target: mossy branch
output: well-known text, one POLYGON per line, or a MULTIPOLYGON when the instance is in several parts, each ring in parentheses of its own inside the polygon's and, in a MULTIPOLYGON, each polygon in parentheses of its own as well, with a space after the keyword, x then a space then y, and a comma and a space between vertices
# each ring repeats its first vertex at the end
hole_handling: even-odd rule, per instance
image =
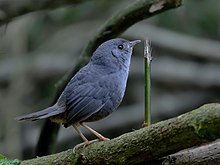
POLYGON ((89 165, 120 164, 137 164, 155 161, 163 157, 181 150, 184 149, 195 146, 215 140, 220 137, 220 104, 215 103, 211 104, 208 104, 190 112, 168 120, 156 123, 152 125, 123 135, 109 141, 100 142, 90 145, 83 149, 78 150, 77 152, 73 154, 71 149, 63 152, 26 161, 22 161, 21 165, 52 164, 61 164, 78 165, 85 164, 89 165))

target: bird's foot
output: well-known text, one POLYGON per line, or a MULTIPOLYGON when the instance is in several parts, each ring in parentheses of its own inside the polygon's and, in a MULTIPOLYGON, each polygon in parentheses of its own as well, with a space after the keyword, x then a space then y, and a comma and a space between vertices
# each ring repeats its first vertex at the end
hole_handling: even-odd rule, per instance
POLYGON ((99 139, 94 139, 96 140, 87 141, 76 145, 73 149, 73 153, 76 153, 74 152, 80 148, 84 148, 83 149, 87 146, 93 143, 100 141, 99 139))
POLYGON ((77 152, 75 151, 78 150, 79 148, 83 148, 83 149, 89 145, 97 142, 111 140, 109 138, 105 138, 103 139, 97 139, 89 141, 84 142, 76 145, 73 149, 73 153, 77 152))

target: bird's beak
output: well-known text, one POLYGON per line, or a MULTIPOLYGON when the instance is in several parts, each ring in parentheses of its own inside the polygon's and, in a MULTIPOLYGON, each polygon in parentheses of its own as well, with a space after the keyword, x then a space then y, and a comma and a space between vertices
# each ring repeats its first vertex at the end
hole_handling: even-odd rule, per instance
POLYGON ((130 47, 132 47, 138 43, 142 42, 140 41, 142 40, 133 40, 135 41, 130 41, 129 44, 130 47))

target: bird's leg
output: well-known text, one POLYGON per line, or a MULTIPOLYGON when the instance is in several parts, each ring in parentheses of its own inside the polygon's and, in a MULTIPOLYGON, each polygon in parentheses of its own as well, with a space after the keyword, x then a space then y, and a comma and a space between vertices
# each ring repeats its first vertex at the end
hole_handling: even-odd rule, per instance
POLYGON ((73 124, 74 125, 72 125, 78 134, 80 135, 84 142, 76 145, 73 149, 73 153, 75 153, 75 152, 78 148, 83 147, 83 148, 87 145, 91 143, 88 141, 88 140, 78 128, 77 126, 73 124))
POLYGON ((84 142, 88 142, 88 140, 78 128, 76 125, 72 125, 79 135, 80 135, 84 142))
POLYGON ((76 145, 73 149, 73 153, 75 153, 75 152, 78 148, 83 147, 83 148, 90 144, 95 143, 93 142, 97 142, 97 139, 90 141, 86 138, 76 125, 72 125, 79 135, 80 135, 84 142, 76 145))
POLYGON ((110 139, 106 138, 99 133, 88 126, 83 123, 80 123, 80 125, 81 125, 92 133, 97 137, 99 137, 97 138, 101 141, 109 140, 110 139))

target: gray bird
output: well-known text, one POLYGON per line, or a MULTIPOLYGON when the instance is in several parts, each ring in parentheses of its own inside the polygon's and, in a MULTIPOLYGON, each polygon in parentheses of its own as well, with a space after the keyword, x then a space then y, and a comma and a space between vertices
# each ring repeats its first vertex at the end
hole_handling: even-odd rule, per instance
POLYGON ((30 120, 32 121, 41 119, 48 118, 52 121, 58 123, 62 123, 66 127, 73 126, 77 132, 81 137, 84 141, 85 144, 89 142, 87 139, 78 128, 79 124, 84 127, 95 135, 100 141, 106 140, 106 138, 85 124, 84 122, 90 122, 99 120, 107 116, 113 112, 120 104, 123 98, 125 90, 128 77, 131 56, 134 45, 140 42, 140 40, 130 41, 123 39, 118 38, 109 40, 103 43, 96 49, 91 58, 88 64, 78 71, 76 75, 71 79, 60 96, 56 103, 56 104, 41 111, 32 113, 24 116, 18 117, 17 120, 30 120))

